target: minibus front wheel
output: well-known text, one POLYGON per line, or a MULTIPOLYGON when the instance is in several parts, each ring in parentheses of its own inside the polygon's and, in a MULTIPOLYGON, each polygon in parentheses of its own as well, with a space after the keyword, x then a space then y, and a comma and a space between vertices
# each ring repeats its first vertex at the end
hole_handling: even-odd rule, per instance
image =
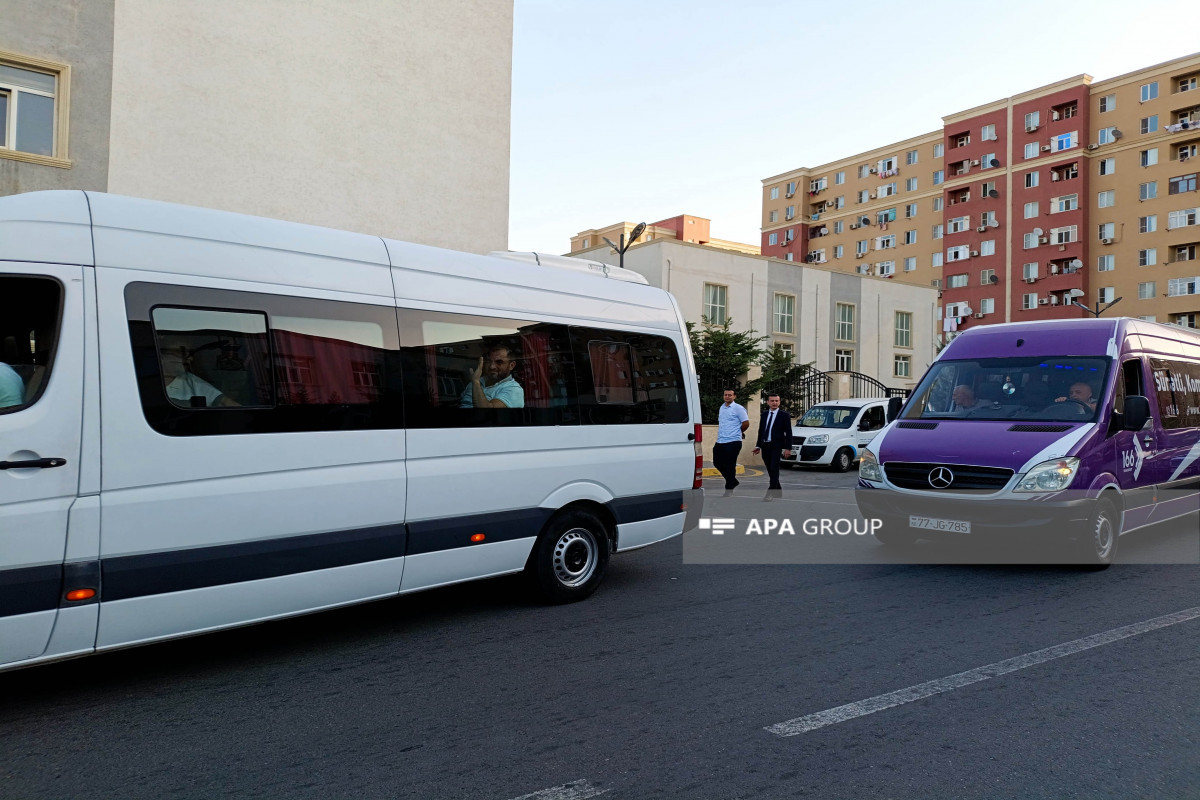
POLYGON ((607 568, 611 548, 605 525, 596 515, 581 509, 570 509, 552 518, 537 540, 527 570, 542 597, 552 603, 566 603, 581 600, 593 593, 600 583, 607 568))
POLYGON ((1118 547, 1121 524, 1121 514, 1116 504, 1106 497, 1102 497, 1097 501, 1095 510, 1089 520, 1087 529, 1079 538, 1076 543, 1078 554, 1082 563, 1090 568, 1105 569, 1114 562, 1118 547))

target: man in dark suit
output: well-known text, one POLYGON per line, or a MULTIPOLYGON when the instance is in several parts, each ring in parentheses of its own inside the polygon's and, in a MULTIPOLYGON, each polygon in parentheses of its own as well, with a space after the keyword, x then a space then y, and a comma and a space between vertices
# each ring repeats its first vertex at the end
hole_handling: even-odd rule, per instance
POLYGON ((760 450, 771 482, 764 500, 769 501, 782 496, 782 489, 779 479, 780 459, 783 452, 790 452, 792 448, 792 426, 788 412, 780 408, 780 395, 772 393, 768 397, 768 411, 761 417, 757 443, 752 453, 759 454, 760 450))

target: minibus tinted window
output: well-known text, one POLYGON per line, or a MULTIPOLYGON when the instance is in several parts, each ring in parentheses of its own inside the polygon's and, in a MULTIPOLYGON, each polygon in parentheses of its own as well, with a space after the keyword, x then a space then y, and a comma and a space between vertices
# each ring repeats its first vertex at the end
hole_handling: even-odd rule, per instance
POLYGON ((1152 405, 1157 401, 1162 426, 1167 429, 1200 427, 1200 363, 1152 357, 1150 361, 1153 378, 1155 395, 1151 398, 1152 405))
POLYGON ((813 406, 805 413, 799 423, 800 427, 847 429, 852 425, 860 409, 855 407, 813 406))
POLYGON ((35 404, 47 385, 57 342, 63 297, 61 285, 52 278, 0 275, 0 414, 14 413, 35 404))
POLYGON ((970 361, 946 360, 936 362, 906 405, 903 417, 907 419, 990 419, 1045 420, 1080 422, 1095 420, 1101 411, 1100 399, 1105 393, 1111 359, 1103 357, 1066 356, 983 359, 970 361))
POLYGON ((572 346, 581 365, 579 372, 578 404, 584 424, 638 424, 687 422, 685 387, 677 349, 673 340, 663 336, 589 328, 571 327, 572 346))

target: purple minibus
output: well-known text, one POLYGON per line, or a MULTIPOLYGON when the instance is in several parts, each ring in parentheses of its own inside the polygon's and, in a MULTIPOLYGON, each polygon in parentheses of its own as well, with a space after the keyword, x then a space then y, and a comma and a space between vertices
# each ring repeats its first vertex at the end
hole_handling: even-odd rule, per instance
POLYGON ((905 546, 920 538, 968 537, 994 540, 1033 531, 1035 537, 1070 548, 1071 561, 1103 567, 1114 561, 1120 534, 1200 511, 1200 331, 1127 318, 996 324, 964 331, 945 347, 892 421, 863 452, 855 500, 864 516, 884 521, 876 536, 884 545, 905 546))

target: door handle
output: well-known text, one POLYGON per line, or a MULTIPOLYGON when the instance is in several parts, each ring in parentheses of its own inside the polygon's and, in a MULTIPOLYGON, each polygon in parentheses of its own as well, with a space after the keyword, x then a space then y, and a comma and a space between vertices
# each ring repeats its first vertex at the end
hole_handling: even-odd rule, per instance
POLYGON ((68 462, 63 458, 45 458, 41 459, 18 461, 0 461, 0 470, 13 469, 48 468, 59 467, 64 465, 68 462))

